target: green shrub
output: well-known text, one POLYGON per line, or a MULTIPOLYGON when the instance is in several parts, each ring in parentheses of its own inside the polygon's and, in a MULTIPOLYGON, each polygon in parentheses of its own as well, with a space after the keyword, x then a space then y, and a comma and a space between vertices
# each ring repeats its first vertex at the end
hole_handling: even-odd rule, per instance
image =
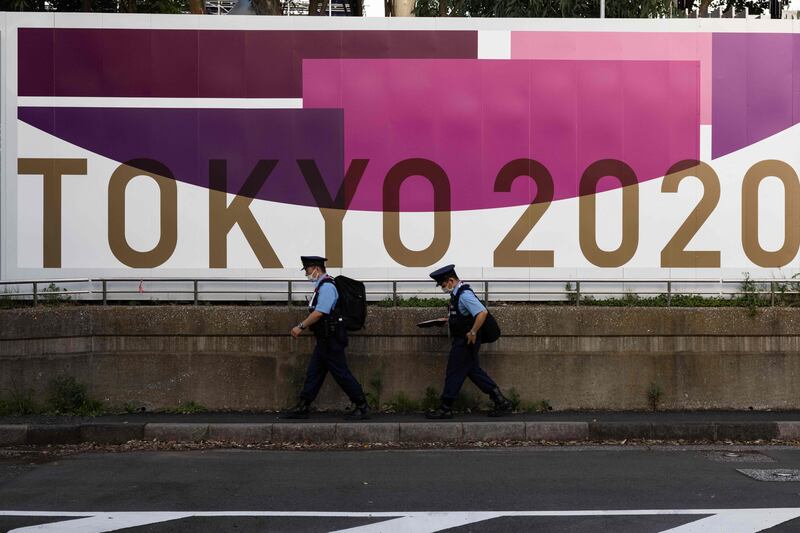
POLYGON ((178 414, 191 414, 207 412, 208 410, 206 407, 192 400, 185 402, 172 409, 168 410, 168 412, 178 414))
POLYGON ((520 409, 527 413, 535 413, 551 411, 552 407, 548 400, 543 399, 538 401, 530 402, 522 402, 520 409))
POLYGON ((520 409, 521 399, 519 394, 516 389, 512 387, 513 388, 509 389, 507 398, 511 404, 513 412, 520 409))
POLYGON ((41 413, 41 408, 36 404, 34 399, 33 390, 13 390, 7 394, 0 396, 0 416, 18 416, 36 414, 41 413))
POLYGON ((88 396, 86 386, 78 382, 73 376, 60 376, 50 381, 48 389, 47 403, 49 408, 53 413, 58 414, 86 416, 95 416, 103 411, 103 403, 88 396))
POLYGON ((655 411, 657 410, 663 394, 661 387, 655 382, 651 382, 647 390, 647 394, 648 402, 652 410, 655 411))
POLYGON ((68 290, 65 288, 60 288, 51 282, 48 286, 41 291, 41 299, 43 303, 53 303, 66 302, 71 300, 70 296, 62 293, 68 290))
POLYGON ((422 298, 414 296, 409 298, 399 298, 395 301, 390 297, 382 300, 373 304, 382 307, 392 307, 396 306, 401 307, 422 307, 426 308, 435 307, 442 307, 446 305, 447 301, 442 298, 422 298))
POLYGON ((435 410, 440 406, 441 402, 440 396, 436 390, 432 387, 427 387, 421 404, 422 410, 428 411, 429 410, 435 410))
POLYGON ((421 410, 420 402, 414 400, 408 397, 407 394, 401 391, 389 402, 388 406, 390 410, 399 413, 406 413, 417 412, 421 410))

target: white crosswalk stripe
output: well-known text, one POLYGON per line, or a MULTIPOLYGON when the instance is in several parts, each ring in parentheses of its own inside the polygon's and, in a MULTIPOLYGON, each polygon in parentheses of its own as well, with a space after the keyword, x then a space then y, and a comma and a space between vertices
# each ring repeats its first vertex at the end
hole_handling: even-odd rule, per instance
POLYGON ((698 519, 662 532, 667 533, 755 533, 800 517, 800 508, 760 508, 756 509, 679 509, 657 510, 576 510, 554 511, 487 511, 465 512, 312 512, 250 511, 118 512, 4 511, 0 511, 0 516, 31 517, 54 517, 55 522, 13 529, 12 533, 54 532, 75 533, 103 533, 122 529, 195 517, 285 517, 308 518, 362 518, 387 519, 375 523, 337 530, 332 533, 430 533, 502 517, 581 517, 691 515, 703 515, 698 519))

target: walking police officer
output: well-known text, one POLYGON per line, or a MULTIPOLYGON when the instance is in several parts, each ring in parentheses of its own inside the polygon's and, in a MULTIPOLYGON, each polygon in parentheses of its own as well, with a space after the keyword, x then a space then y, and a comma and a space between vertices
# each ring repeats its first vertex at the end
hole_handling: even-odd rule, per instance
POLYGON ((294 338, 299 337, 305 329, 310 329, 316 338, 316 345, 308 365, 305 382, 299 397, 298 405, 280 418, 293 419, 301 419, 308 418, 310 405, 317 396, 329 371, 335 380, 355 406, 353 410, 344 417, 349 420, 361 420, 369 418, 369 411, 365 395, 361 386, 348 367, 345 355, 345 348, 348 344, 347 333, 341 315, 337 310, 337 303, 339 296, 334 279, 326 273, 325 262, 327 258, 316 256, 302 256, 301 259, 306 277, 315 284, 314 294, 309 303, 310 314, 290 331, 294 338))
POLYGON ((480 332, 488 313, 469 286, 461 281, 457 276, 454 265, 447 265, 431 273, 430 276, 443 291, 451 295, 448 310, 448 324, 451 340, 451 346, 447 365, 444 389, 441 398, 441 406, 437 409, 426 413, 426 417, 432 419, 452 418, 452 407, 467 376, 483 393, 488 394, 495 407, 488 416, 502 416, 510 413, 512 409, 511 403, 504 397, 496 383, 479 365, 480 332))

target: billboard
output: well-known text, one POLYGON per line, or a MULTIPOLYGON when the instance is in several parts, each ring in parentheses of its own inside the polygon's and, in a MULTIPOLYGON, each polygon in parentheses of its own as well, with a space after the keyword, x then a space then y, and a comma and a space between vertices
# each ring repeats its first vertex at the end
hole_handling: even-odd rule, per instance
POLYGON ((361 278, 417 277, 444 263, 456 263, 470 279, 670 278, 709 279, 742 275, 788 277, 798 272, 800 240, 800 37, 793 21, 729 20, 567 20, 355 19, 2 13, 2 278, 85 277, 298 277, 299 254, 327 255, 331 266, 361 278))

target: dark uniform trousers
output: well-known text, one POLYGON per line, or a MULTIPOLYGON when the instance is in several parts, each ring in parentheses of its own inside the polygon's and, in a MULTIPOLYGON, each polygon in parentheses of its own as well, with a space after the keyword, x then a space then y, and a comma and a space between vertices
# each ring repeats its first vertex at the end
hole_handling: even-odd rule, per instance
POLYGON ((480 366, 478 354, 480 346, 479 341, 472 345, 467 344, 465 336, 453 339, 447 365, 444 390, 442 396, 442 402, 449 406, 455 401, 464 382, 467 377, 484 393, 488 394, 497 388, 497 384, 492 379, 480 366))
POLYGON ((306 379, 300 397, 309 403, 313 402, 320 390, 328 373, 329 372, 351 401, 357 403, 365 398, 363 389, 351 372, 346 362, 345 349, 347 344, 346 337, 344 340, 335 338, 325 339, 317 337, 315 348, 310 359, 306 375, 306 379))

